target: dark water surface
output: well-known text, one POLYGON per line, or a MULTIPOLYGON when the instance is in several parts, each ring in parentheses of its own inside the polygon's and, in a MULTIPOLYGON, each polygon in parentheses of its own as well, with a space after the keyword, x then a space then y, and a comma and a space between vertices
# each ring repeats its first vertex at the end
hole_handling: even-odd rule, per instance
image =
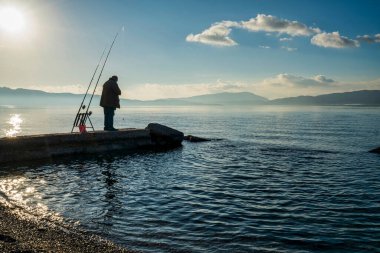
MULTIPOLYGON (((183 147, 168 152, 151 152, 110 155, 106 154, 83 158, 64 159, 47 164, 3 166, 0 170, 0 201, 12 205, 17 205, 36 215, 81 227, 102 235, 131 249, 146 252, 380 252, 380 156, 366 152, 380 145, 380 108, 342 107, 261 107, 250 109, 214 107, 210 108, 185 108, 129 108, 117 112, 117 127, 144 127, 150 122, 158 122, 175 128, 189 134, 222 139, 204 143, 184 143, 183 147)), ((3 136, 12 129, 21 134, 52 132, 67 132, 71 130, 73 110, 56 108, 44 109, 0 108, 0 126, 3 136), (19 125, 9 122, 12 117, 19 125)), ((93 121, 98 129, 101 125, 102 117, 101 112, 94 112, 93 121)))

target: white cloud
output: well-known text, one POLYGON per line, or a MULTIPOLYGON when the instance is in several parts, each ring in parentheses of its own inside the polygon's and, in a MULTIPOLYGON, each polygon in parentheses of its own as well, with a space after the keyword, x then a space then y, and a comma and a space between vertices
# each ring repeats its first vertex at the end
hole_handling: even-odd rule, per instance
POLYGON ((294 40, 290 37, 285 37, 278 39, 282 42, 290 41, 294 40))
POLYGON ((261 45, 258 47, 265 49, 270 49, 272 47, 268 46, 261 45))
POLYGON ((296 51, 298 49, 296 48, 282 46, 281 48, 290 52, 296 51))
POLYGON ((325 77, 327 76, 321 75, 317 75, 312 78, 312 79, 320 83, 324 83, 326 84, 333 83, 336 81, 330 78, 325 77))
POLYGON ((378 34, 371 36, 369 35, 357 36, 357 38, 360 42, 361 41, 369 43, 380 43, 380 34, 378 34))
POLYGON ((317 34, 311 38, 311 43, 320 47, 333 48, 342 48, 355 47, 359 47, 359 43, 357 40, 353 40, 346 37, 340 35, 339 32, 335 32, 329 33, 324 32, 322 33, 317 34))
POLYGON ((254 18, 249 19, 251 20, 241 22, 241 27, 250 31, 259 32, 259 31, 277 33, 282 34, 286 34, 292 36, 309 36, 316 33, 319 33, 321 29, 317 28, 307 27, 306 25, 301 23, 297 21, 290 21, 285 19, 281 19, 271 15, 259 14, 254 18))
POLYGON ((214 46, 233 46, 237 45, 237 43, 229 37, 229 35, 231 31, 231 27, 232 27, 237 24, 237 23, 229 21, 225 21, 217 23, 214 24, 209 28, 205 30, 202 33, 198 34, 190 34, 186 37, 186 41, 191 42, 197 42, 214 46))

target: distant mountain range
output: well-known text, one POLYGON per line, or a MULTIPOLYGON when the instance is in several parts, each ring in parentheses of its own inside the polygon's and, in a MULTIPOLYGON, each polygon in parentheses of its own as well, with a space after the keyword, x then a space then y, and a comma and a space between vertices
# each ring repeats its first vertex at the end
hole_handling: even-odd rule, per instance
POLYGON ((20 89, 12 89, 5 87, 0 87, 0 106, 8 105, 19 106, 31 107, 36 106, 56 106, 75 105, 79 105, 83 97, 83 95, 74 94, 70 93, 50 93, 38 90, 20 89))
MULTIPOLYGON (((248 92, 232 93, 228 92, 195 96, 184 98, 149 100, 147 101, 138 100, 122 99, 121 103, 127 106, 169 106, 214 105, 236 105, 240 106, 259 105, 357 105, 380 106, 380 90, 364 90, 360 91, 337 93, 315 96, 301 96, 270 100, 260 96, 248 92)), ((38 106, 45 105, 57 106, 68 105, 78 105, 82 100, 83 94, 61 93, 50 93, 38 90, 18 89, 12 89, 4 87, 0 87, 0 105, 38 106)), ((94 96, 93 104, 99 104, 99 96, 94 96)))
POLYGON ((286 98, 271 100, 270 103, 272 104, 287 105, 380 105, 380 90, 362 90, 358 91, 339 93, 335 93, 323 95, 315 96, 302 96, 286 98))
MULTIPOLYGON (((156 105, 180 105, 178 104, 187 105, 251 105, 264 104, 268 102, 269 100, 263 97, 248 92, 230 93, 225 92, 221 93, 202 95, 189 97, 185 98, 167 99, 163 99, 144 101, 139 101, 145 104, 156 105)), ((136 102, 136 100, 133 101, 136 102)))

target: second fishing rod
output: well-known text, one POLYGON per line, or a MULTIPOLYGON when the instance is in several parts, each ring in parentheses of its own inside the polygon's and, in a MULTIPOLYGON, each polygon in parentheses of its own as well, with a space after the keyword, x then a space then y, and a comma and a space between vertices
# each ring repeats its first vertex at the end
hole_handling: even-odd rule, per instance
POLYGON ((73 123, 73 126, 71 131, 72 133, 75 127, 75 121, 77 120, 79 113, 80 115, 80 110, 83 109, 83 110, 87 107, 84 104, 86 98, 88 94, 88 92, 92 84, 94 78, 97 72, 99 66, 103 58, 104 54, 106 50, 106 48, 104 48, 103 52, 96 67, 91 79, 84 96, 78 110, 76 118, 73 123))

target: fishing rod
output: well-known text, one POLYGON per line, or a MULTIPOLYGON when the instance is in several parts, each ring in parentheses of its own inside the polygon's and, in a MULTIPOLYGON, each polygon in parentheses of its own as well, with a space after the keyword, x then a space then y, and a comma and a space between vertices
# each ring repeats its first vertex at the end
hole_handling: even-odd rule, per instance
MULTIPOLYGON (((91 86, 94 78, 97 72, 99 66, 103 58, 104 54, 106 50, 106 48, 104 48, 104 49, 97 65, 93 74, 90 82, 88 86, 85 94, 80 105, 78 110, 77 115, 79 114, 81 109, 85 109, 85 105, 83 105, 86 97, 91 86)), ((71 132, 73 132, 75 125, 75 121, 77 120, 74 120, 73 125, 71 132)))
POLYGON ((101 71, 99 75, 95 86, 91 97, 87 107, 86 114, 90 113, 88 112, 94 95, 100 79, 103 72, 104 68, 106 64, 111 51, 115 42, 117 37, 118 37, 119 32, 117 32, 110 47, 107 55, 102 67, 101 71))

